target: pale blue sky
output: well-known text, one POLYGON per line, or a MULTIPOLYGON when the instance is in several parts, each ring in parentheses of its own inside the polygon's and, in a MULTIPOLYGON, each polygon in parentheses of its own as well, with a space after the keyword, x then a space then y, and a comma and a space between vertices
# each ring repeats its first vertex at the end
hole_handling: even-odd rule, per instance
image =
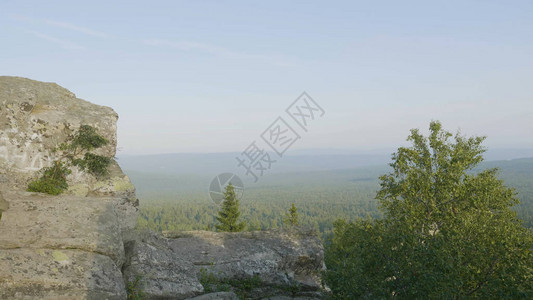
POLYGON ((404 143, 410 128, 426 128, 431 119, 441 120, 446 128, 454 131, 460 128, 466 134, 488 135, 486 146, 502 148, 533 148, 533 1, 196 1, 86 1, 77 5, 72 1, 12 1, 0 0, 0 75, 11 75, 58 83, 82 98, 95 103, 112 107, 119 113, 119 143, 122 153, 207 152, 242 151, 268 127, 302 91, 307 91, 326 111, 325 116, 314 123, 294 148, 344 148, 365 151, 378 148, 394 148, 404 143))

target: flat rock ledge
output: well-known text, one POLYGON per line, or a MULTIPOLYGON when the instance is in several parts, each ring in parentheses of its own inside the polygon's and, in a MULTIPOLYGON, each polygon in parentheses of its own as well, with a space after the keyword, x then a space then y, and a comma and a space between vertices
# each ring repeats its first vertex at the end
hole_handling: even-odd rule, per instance
POLYGON ((320 274, 325 268, 323 260, 323 246, 314 231, 299 228, 288 230, 279 230, 233 233, 198 231, 179 232, 175 233, 165 232, 163 236, 146 231, 135 233, 136 239, 130 237, 126 243, 126 261, 122 269, 126 283, 141 277, 143 293, 146 299, 236 299, 233 295, 248 299, 321 299, 324 291, 320 281, 320 274))

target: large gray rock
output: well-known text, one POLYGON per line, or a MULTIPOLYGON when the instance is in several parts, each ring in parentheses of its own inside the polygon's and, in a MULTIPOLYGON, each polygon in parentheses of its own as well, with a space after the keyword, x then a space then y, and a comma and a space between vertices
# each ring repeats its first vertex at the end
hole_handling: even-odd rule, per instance
POLYGON ((150 232, 139 232, 126 243, 127 260, 123 268, 123 273, 126 283, 134 281, 140 275, 143 293, 147 299, 183 299, 201 294, 204 290, 199 280, 195 275, 196 271, 192 263, 180 257, 180 253, 175 253, 168 245, 168 240, 161 238, 150 232))
MULTIPOLYGON (((97 154, 113 158, 116 153, 117 138, 116 134, 118 115, 111 108, 98 105, 76 98, 74 94, 54 83, 46 83, 18 77, 0 76, 0 189, 19 190, 25 190, 29 180, 34 179, 38 176, 37 171, 44 167, 50 166, 57 158, 53 149, 64 142, 78 130, 81 125, 89 125, 95 128, 99 134, 106 138, 109 142, 106 146, 93 150, 97 154)), ((114 162, 111 167, 109 176, 102 178, 97 178, 80 170, 76 167, 72 167, 72 174, 68 176, 69 189, 66 193, 80 196, 99 195, 121 197, 131 202, 131 206, 136 207, 135 188, 126 175, 121 171, 119 166, 114 162)), ((137 213, 131 215, 130 222, 125 222, 122 227, 133 224, 137 213)))
POLYGON ((0 299, 19 298, 46 298, 55 299, 61 296, 70 299, 122 299, 126 296, 120 268, 124 261, 124 251, 119 221, 116 211, 117 198, 99 198, 64 196, 52 196, 20 192, 5 192, 4 197, 10 202, 10 208, 4 212, 0 224, 0 299))
POLYGON ((119 268, 124 263, 124 249, 116 207, 120 199, 112 198, 98 198, 67 196, 53 196, 20 192, 8 192, 3 195, 11 203, 10 209, 4 212, 0 224, 0 249, 38 248, 49 249, 76 249, 103 254, 111 258, 119 268))
POLYGON ((58 250, 38 249, 0 249, 0 299, 92 299, 96 300, 107 299, 126 299, 126 294, 120 271, 109 257, 96 253, 78 250, 63 249, 58 250))
POLYGON ((73 131, 81 125, 86 124, 95 127, 101 135, 108 139, 109 144, 97 150, 100 155, 114 157, 116 153, 116 123, 118 116, 111 108, 95 105, 86 101, 76 98, 74 94, 54 83, 46 83, 18 77, 0 76, 0 157, 3 161, 4 167, 8 167, 16 171, 30 173, 50 164, 55 157, 51 150, 60 143, 64 142, 73 131))
POLYGON ((309 296, 308 300, 320 298, 322 290, 319 273, 324 270, 323 247, 313 230, 294 229, 235 233, 219 233, 203 231, 195 231, 176 233, 166 233, 164 238, 151 233, 138 233, 139 239, 128 243, 127 251, 128 257, 123 269, 126 281, 132 281, 137 275, 143 278, 145 296, 149 299, 184 299, 204 291, 199 281, 204 275, 216 281, 209 289, 216 289, 217 284, 228 287, 228 282, 236 282, 260 277, 260 285, 245 293, 248 298, 259 299, 269 296, 309 296))
POLYGON ((38 170, 49 165, 57 159, 53 148, 64 142, 82 125, 91 125, 110 143, 94 152, 113 158, 116 152, 116 123, 118 116, 111 108, 95 105, 75 97, 73 93, 53 83, 45 83, 17 77, 0 77, 0 196, 0 295, 0 299, 126 299, 126 291, 121 271, 125 258, 123 235, 135 227, 138 211, 138 202, 133 185, 114 160, 108 176, 97 178, 74 167, 68 178, 69 190, 59 197, 25 192, 28 182, 38 177, 38 170))
POLYGON ((295 228, 289 229, 235 233, 202 231, 192 231, 177 233, 165 233, 170 248, 181 257, 187 261, 191 261, 197 270, 204 269, 218 277, 235 279, 248 278, 258 275, 265 284, 280 285, 297 285, 303 290, 321 290, 320 272, 325 269, 323 257, 324 253, 322 244, 315 231, 310 229, 295 228))

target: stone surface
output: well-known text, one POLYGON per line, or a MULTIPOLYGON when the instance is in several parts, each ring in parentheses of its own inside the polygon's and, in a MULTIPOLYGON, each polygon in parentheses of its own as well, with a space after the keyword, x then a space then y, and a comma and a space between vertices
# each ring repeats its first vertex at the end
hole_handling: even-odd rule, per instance
POLYGON ((0 76, 0 156, 6 166, 21 172, 33 172, 49 164, 54 157, 51 149, 64 141, 79 126, 85 124, 95 127, 101 135, 108 139, 109 144, 97 150, 98 154, 113 157, 116 153, 116 123, 118 116, 111 108, 95 105, 86 101, 76 98, 74 94, 54 83, 46 83, 18 77, 0 76))
POLYGON ((125 258, 123 235, 135 227, 138 211, 138 202, 133 185, 114 160, 111 165, 109 175, 102 178, 95 177, 72 167, 72 174, 68 176, 69 190, 59 196, 25 192, 28 182, 39 177, 38 170, 49 165, 56 159, 53 148, 64 142, 82 125, 91 125, 110 142, 105 147, 94 150, 97 154, 114 157, 116 150, 116 123, 118 116, 111 108, 95 105, 75 97, 73 93, 53 83, 45 83, 17 77, 0 77, 0 209, 2 216, 0 220, 0 299, 126 299, 126 292, 121 271, 125 258))
POLYGON ((103 299, 122 299, 126 296, 120 268, 124 261, 124 251, 116 206, 120 198, 57 196, 20 192, 4 192, 4 197, 10 204, 10 208, 4 212, 0 224, 0 299, 19 298, 47 298, 84 299, 93 297, 103 299))
POLYGON ((73 130, 83 124, 88 124, 97 128, 100 134, 109 140, 110 144, 100 150, 101 154, 108 156, 114 156, 116 143, 116 121, 118 117, 112 109, 97 106, 76 98, 74 94, 56 84, 39 82, 27 79, 15 77, 0 77, 0 156, 2 160, 4 169, 8 169, 16 173, 32 173, 50 164, 55 158, 52 149, 66 140, 73 130))
POLYGON ((95 253, 77 250, 63 250, 41 249, 0 249, 0 299, 126 299, 125 289, 120 271, 109 257, 95 253))
POLYGON ((128 256, 125 264, 123 268, 123 274, 126 282, 130 282, 140 275, 142 279, 143 293, 147 299, 183 299, 201 294, 204 290, 200 282, 196 276, 196 271, 191 262, 183 259, 179 253, 174 253, 168 245, 168 241, 153 234, 148 232, 140 232, 135 234, 137 240, 132 240, 126 243, 126 252, 128 256))
POLYGON ((118 216, 116 212, 116 206, 121 199, 109 198, 99 198, 64 196, 53 196, 21 192, 8 192, 3 195, 11 203, 10 209, 4 212, 0 224, 0 249, 36 248, 59 249, 77 249, 109 256, 119 268, 124 260, 124 250, 118 216))
MULTIPOLYGON (((77 131, 81 125, 89 125, 95 128, 99 134, 106 138, 109 142, 106 146, 93 150, 94 153, 110 157, 115 157, 117 141, 116 135, 118 115, 111 108, 98 105, 76 98, 74 94, 54 83, 48 83, 17 77, 0 76, 0 190, 25 190, 29 181, 38 177, 37 171, 44 167, 50 166, 57 158, 53 149, 64 142, 77 131)), ((69 189, 66 193, 80 196, 99 195, 121 197, 128 200, 134 208, 136 203, 135 188, 126 175, 121 171, 119 166, 114 162, 111 167, 109 176, 102 178, 98 178, 81 171, 76 167, 72 167, 72 174, 68 176, 69 189)), ((136 219, 136 214, 131 216, 132 220, 136 219)))
POLYGON ((259 275, 264 283, 278 285, 298 285, 303 290, 317 290, 321 289, 320 273, 325 267, 323 260, 323 247, 315 232, 308 229, 296 228, 292 230, 278 230, 232 233, 223 232, 193 231, 177 233, 165 233, 169 247, 187 261, 191 261, 197 270, 204 269, 220 278, 249 278, 255 275, 259 275))
POLYGON ((128 256, 123 271, 126 281, 131 281, 138 275, 144 278, 144 289, 147 299, 182 299, 204 292, 199 279, 205 274, 211 275, 220 282, 249 280, 255 276, 260 277, 261 285, 246 293, 248 298, 259 299, 269 296, 282 296, 286 295, 305 296, 309 299, 319 299, 322 291, 319 275, 324 268, 323 257, 323 246, 313 230, 295 229, 235 233, 219 233, 203 231, 195 231, 176 233, 165 233, 166 238, 147 232, 137 233, 138 240, 128 242, 126 249, 128 256))
POLYGON ((238 296, 235 293, 231 292, 215 292, 217 293, 212 293, 206 294, 192 298, 188 298, 187 300, 239 300, 238 296))
POLYGON ((0 190, 0 219, 1 221, 3 211, 6 211, 9 207, 9 203, 4 199, 2 194, 0 190))

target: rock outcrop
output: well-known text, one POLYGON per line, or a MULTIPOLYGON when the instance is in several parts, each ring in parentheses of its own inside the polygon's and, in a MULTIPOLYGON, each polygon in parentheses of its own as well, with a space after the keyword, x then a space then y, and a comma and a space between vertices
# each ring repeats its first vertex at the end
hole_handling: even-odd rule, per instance
MULTIPOLYGON (((54 83, 45 83, 17 77, 10 77, 0 76, 0 183, 9 184, 10 189, 25 189, 29 178, 35 177, 35 172, 50 165, 56 158, 53 149, 65 141, 82 125, 90 125, 96 129, 100 135, 107 139, 109 143, 103 147, 96 149, 95 154, 111 157, 115 157, 117 143, 116 134, 118 115, 109 107, 99 106, 77 98, 74 94, 54 83)), ((68 193, 80 196, 95 195, 117 196, 129 198, 134 198, 134 187, 126 176, 122 172, 117 164, 113 163, 111 174, 108 178, 100 181, 87 173, 75 168, 69 178, 70 187, 68 193)))
POLYGON ((109 141, 108 145, 96 150, 97 154, 113 158, 116 153, 116 123, 118 116, 111 108, 95 105, 75 97, 73 93, 53 83, 45 83, 17 77, 0 77, 0 190, 1 194, 0 207, 2 215, 0 222, 0 299, 38 298, 61 299, 124 299, 126 295, 121 269, 125 256, 122 235, 136 225, 138 205, 133 184, 114 161, 107 177, 97 178, 73 167, 68 179, 69 189, 61 197, 25 192, 28 182, 37 177, 39 169, 49 166, 56 158, 53 149, 65 141, 82 125, 90 125, 109 141))
MULTIPOLYGON (((108 140, 109 144, 95 150, 95 154, 111 157, 115 157, 117 141, 116 134, 118 116, 114 110, 108 107, 101 106, 76 98, 74 94, 54 83, 47 83, 16 77, 0 76, 0 190, 25 190, 29 180, 36 178, 40 169, 49 166, 56 160, 54 148, 65 142, 82 125, 89 125, 95 128, 99 134, 108 140)), ((114 160, 109 169, 109 175, 103 178, 97 178, 75 167, 72 168, 72 173, 68 177, 69 188, 66 194, 81 196, 97 196, 115 197, 123 200, 116 205, 122 230, 132 229, 136 222, 138 201, 135 195, 135 188, 129 179, 114 160)))
POLYGON ((127 299, 127 287, 141 289, 146 299, 194 299, 198 300, 221 299, 316 299, 321 297, 320 272, 324 269, 322 244, 312 231, 300 230, 235 233, 218 233, 201 231, 159 234, 134 230, 138 212, 138 202, 133 185, 114 160, 107 176, 95 177, 71 165, 72 173, 67 178, 69 188, 64 194, 57 196, 26 192, 27 182, 38 177, 39 170, 52 164, 57 158, 54 148, 67 140, 82 125, 90 125, 110 142, 105 147, 97 149, 97 154, 113 158, 116 153, 116 123, 118 116, 111 108, 95 105, 75 97, 73 93, 55 84, 14 77, 0 77, 0 299, 127 299))
POLYGON ((239 291, 239 286, 232 287, 232 282, 247 281, 252 282, 255 278, 255 283, 246 294, 249 299, 262 299, 271 296, 305 296, 316 299, 322 290, 319 273, 325 268, 323 260, 323 246, 313 230, 295 229, 289 230, 278 230, 234 233, 199 231, 172 233, 166 233, 164 238, 151 233, 139 233, 136 240, 132 240, 127 243, 127 259, 123 269, 125 278, 129 281, 139 275, 143 278, 145 296, 149 299, 183 299, 202 293, 207 289, 216 290, 217 286, 222 286, 239 291))

